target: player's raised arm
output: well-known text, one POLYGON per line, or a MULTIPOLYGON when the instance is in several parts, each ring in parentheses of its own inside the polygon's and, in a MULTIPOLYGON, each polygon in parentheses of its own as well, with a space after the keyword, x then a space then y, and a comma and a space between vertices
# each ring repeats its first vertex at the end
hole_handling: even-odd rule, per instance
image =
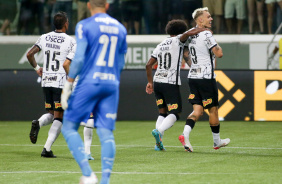
POLYGON ((204 28, 197 28, 196 26, 196 28, 189 31, 187 31, 181 35, 180 40, 183 44, 186 40, 187 40, 189 36, 192 36, 197 34, 203 31, 211 31, 210 29, 204 28))

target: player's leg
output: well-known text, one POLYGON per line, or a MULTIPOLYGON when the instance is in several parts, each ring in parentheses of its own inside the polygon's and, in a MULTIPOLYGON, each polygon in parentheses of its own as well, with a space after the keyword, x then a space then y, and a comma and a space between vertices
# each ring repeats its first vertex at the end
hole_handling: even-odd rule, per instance
POLYGON ((98 180, 94 173, 93 173, 88 161, 83 142, 78 132, 77 131, 81 122, 89 117, 89 113, 90 114, 98 99, 94 99, 93 96, 100 91, 96 86, 89 85, 88 84, 86 88, 83 84, 78 84, 74 92, 72 93, 68 102, 68 109, 64 113, 63 125, 62 129, 62 133, 68 145, 70 151, 78 164, 79 165, 83 175, 81 178, 84 182, 89 180, 93 181, 97 183, 98 180))
POLYGON ((41 127, 52 123, 53 122, 54 114, 54 110, 53 112, 51 105, 52 101, 52 97, 49 88, 43 88, 43 90, 45 101, 45 108, 48 113, 44 114, 37 120, 33 120, 32 123, 30 134, 30 139, 33 144, 35 144, 37 141, 39 131, 41 127))
POLYGON ((161 84, 156 82, 154 82, 154 90, 156 101, 157 106, 159 110, 159 115, 157 119, 155 127, 157 127, 156 128, 152 130, 152 134, 154 137, 156 141, 155 148, 154 148, 156 151, 165 150, 162 143, 162 135, 158 130, 158 128, 162 125, 163 121, 167 116, 167 107, 165 99, 163 94, 163 90, 161 84))
POLYGON ((192 152, 194 151, 190 142, 190 134, 195 125, 195 124, 198 120, 203 114, 202 98, 199 91, 199 86, 205 86, 201 84, 198 83, 202 81, 201 80, 195 79, 189 79, 188 83, 189 85, 190 90, 189 101, 193 106, 193 112, 187 117, 185 126, 184 127, 183 134, 178 137, 179 140, 184 147, 185 151, 192 152))
POLYGON ((179 140, 182 144, 183 145, 185 150, 189 152, 193 152, 193 148, 190 142, 190 134, 195 125, 195 124, 199 118, 203 115, 203 109, 202 105, 194 104, 193 107, 193 112, 187 117, 185 127, 184 125, 183 135, 181 135, 179 136, 179 140))
POLYGON ((50 128, 48 133, 48 137, 44 146, 43 150, 41 154, 42 157, 56 157, 53 153, 51 149, 51 147, 57 138, 60 134, 62 125, 63 111, 54 111, 54 120, 50 128))
POLYGON ((203 100, 203 107, 209 111, 209 122, 211 129, 213 137, 214 145, 214 149, 218 149, 221 147, 227 146, 229 144, 230 140, 229 138, 221 140, 220 137, 220 124, 218 116, 218 104, 219 106, 218 99, 218 92, 217 85, 215 80, 207 80, 205 84, 206 87, 205 88, 206 90, 203 89, 203 94, 205 100, 203 100))
POLYGON ((101 145, 101 152, 102 174, 102 178, 100 184, 108 184, 110 180, 110 177, 115 158, 116 149, 114 136, 113 131, 115 128, 115 124, 117 113, 118 104, 119 98, 119 90, 118 86, 114 85, 104 85, 103 89, 104 89, 103 94, 108 96, 101 99, 93 111, 95 126, 97 129, 97 133, 99 137, 101 145))
POLYGON ((89 161, 90 160, 94 160, 94 159, 91 155, 91 149, 90 149, 91 147, 93 134, 94 122, 93 116, 91 117, 90 117, 87 121, 84 126, 84 132, 83 130, 84 137, 84 141, 85 151, 87 155, 89 161))
POLYGON ((56 157, 51 150, 51 147, 59 135, 61 131, 63 115, 63 110, 61 106, 60 98, 62 90, 63 89, 57 88, 51 88, 53 101, 52 106, 52 107, 54 110, 54 119, 52 124, 50 128, 48 133, 48 137, 44 146, 43 150, 41 154, 42 157, 56 157))
POLYGON ((218 107, 216 106, 209 108, 209 121, 213 137, 214 144, 213 148, 215 149, 219 149, 219 148, 227 146, 230 142, 230 139, 228 138, 224 139, 220 139, 220 125, 218 117, 218 107))
POLYGON ((172 127, 174 124, 179 118, 179 116, 182 110, 182 104, 180 91, 178 85, 165 84, 161 84, 163 85, 165 99, 167 106, 168 111, 168 115, 165 118, 162 123, 158 128, 158 130, 162 135, 163 136, 165 131, 172 127))

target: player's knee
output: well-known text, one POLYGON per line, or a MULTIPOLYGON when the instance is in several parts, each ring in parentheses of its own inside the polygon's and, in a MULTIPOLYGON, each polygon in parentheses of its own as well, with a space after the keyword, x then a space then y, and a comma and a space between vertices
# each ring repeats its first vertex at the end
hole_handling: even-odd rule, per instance
POLYGON ((175 116, 178 121, 180 117, 180 113, 173 113, 171 114, 175 115, 175 116))
POLYGON ((112 130, 111 130, 104 128, 97 128, 97 133, 99 137, 101 143, 108 141, 112 141, 110 140, 114 141, 114 138, 112 130))
POLYGON ((72 134, 76 132, 77 132, 78 127, 77 126, 75 123, 69 122, 64 121, 63 124, 61 131, 65 139, 66 139, 72 134))

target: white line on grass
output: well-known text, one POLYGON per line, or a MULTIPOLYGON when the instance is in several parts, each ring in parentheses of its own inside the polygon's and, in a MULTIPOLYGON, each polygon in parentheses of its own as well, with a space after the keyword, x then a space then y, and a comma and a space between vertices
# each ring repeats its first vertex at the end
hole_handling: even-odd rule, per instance
MULTIPOLYGON (((241 174, 239 175, 245 174, 243 175, 254 174, 258 174, 256 173, 218 173, 220 172, 212 173, 200 173, 202 172, 196 173, 182 173, 164 172, 112 172, 112 174, 125 174, 132 175, 234 175, 241 174)), ((30 174, 36 173, 34 174, 41 173, 48 173, 65 174, 73 174, 80 173, 82 172, 70 171, 16 171, 12 172, 0 171, 0 174, 27 174, 32 173, 30 174)), ((102 172, 93 171, 96 173, 100 173, 102 172)))
MULTIPOLYGON (((266 149, 277 150, 281 150, 282 148, 273 148, 257 147, 233 147, 227 146, 229 147, 225 147, 225 149, 229 149, 227 148, 234 149, 264 149, 268 150, 266 149)), ((29 144, 25 145, 19 144, 0 144, 0 146, 11 146, 26 147, 33 146, 31 147, 37 146, 42 147, 45 145, 37 145, 39 144, 35 145, 29 144)), ((152 146, 133 145, 116 145, 116 147, 129 148, 133 147, 144 148, 152 148, 152 146)), ((194 147, 198 147, 209 148, 212 146, 192 146, 194 147)), ((59 146, 59 147, 68 146, 66 145, 51 145, 54 147, 59 146)), ((177 148, 181 147, 181 148, 184 146, 164 146, 167 147, 173 147, 171 148, 175 147, 177 148)), ((100 147, 100 145, 90 145, 93 147, 100 147)))

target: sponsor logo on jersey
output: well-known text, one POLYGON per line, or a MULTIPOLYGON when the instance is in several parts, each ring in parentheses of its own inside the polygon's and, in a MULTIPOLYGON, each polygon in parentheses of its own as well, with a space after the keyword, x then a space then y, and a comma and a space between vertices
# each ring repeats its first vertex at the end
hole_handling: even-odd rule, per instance
POLYGON ((178 104, 171 104, 173 105, 168 105, 168 111, 170 111, 174 109, 177 109, 178 108, 178 104))
POLYGON ((45 76, 42 80, 46 82, 48 82, 51 81, 49 82, 53 81, 57 81, 57 76, 53 76, 51 77, 45 76))
POLYGON ((208 105, 212 103, 212 99, 211 98, 203 101, 203 106, 206 107, 208 105))
POLYGON ((195 97, 195 95, 194 94, 190 94, 188 98, 189 99, 194 99, 195 97))
POLYGON ((108 17, 96 17, 95 20, 97 22, 102 22, 108 24, 112 23, 117 25, 120 23, 118 21, 112 18, 108 17))
POLYGON ((47 103, 45 103, 45 108, 51 108, 51 104, 47 103))
POLYGON ((58 43, 63 43, 65 38, 65 37, 53 35, 47 35, 45 38, 46 41, 58 43))
POLYGON ((93 79, 100 78, 102 80, 111 80, 115 81, 115 75, 110 73, 107 73, 95 72, 93 76, 93 79))
POLYGON ((61 103, 55 103, 55 109, 63 107, 61 105, 61 103))
POLYGON ((157 106, 163 104, 163 100, 161 99, 160 99, 156 101, 157 105, 157 106))
POLYGON ((116 119, 117 115, 116 113, 112 114, 111 113, 107 113, 106 116, 106 118, 110 118, 114 120, 116 119))

